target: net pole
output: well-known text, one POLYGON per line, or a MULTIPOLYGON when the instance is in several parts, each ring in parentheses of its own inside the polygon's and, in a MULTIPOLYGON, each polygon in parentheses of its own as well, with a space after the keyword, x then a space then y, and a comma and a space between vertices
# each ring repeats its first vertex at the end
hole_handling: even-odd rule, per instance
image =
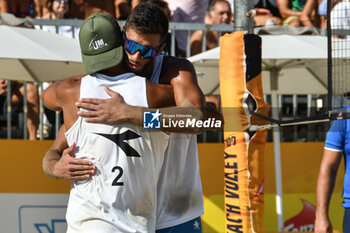
MULTIPOLYGON (((278 222, 278 232, 283 231, 284 225, 283 197, 282 180, 281 158, 280 139, 280 127, 273 127, 273 139, 274 151, 275 169, 276 191, 276 211, 278 222)), ((272 116, 273 119, 279 119, 278 104, 278 98, 277 94, 279 69, 271 69, 270 74, 271 94, 272 116)))
POLYGON ((253 13, 254 5, 252 1, 253 0, 235 0, 234 5, 234 31, 248 31, 248 35, 253 33, 254 24, 253 13))
POLYGON ((332 109, 332 98, 333 94, 332 79, 332 40, 331 21, 331 1, 333 0, 327 0, 327 81, 328 87, 327 104, 327 108, 329 113, 332 109))

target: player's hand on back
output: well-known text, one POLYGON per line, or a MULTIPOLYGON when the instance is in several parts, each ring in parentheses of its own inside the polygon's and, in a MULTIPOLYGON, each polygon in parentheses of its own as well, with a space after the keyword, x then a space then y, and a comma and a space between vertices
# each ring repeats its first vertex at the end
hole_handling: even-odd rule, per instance
POLYGON ((113 124, 120 123, 125 121, 125 114, 128 110, 128 106, 125 102, 122 96, 118 93, 111 90, 107 87, 105 88, 106 93, 112 97, 108 99, 82 98, 76 103, 77 107, 84 109, 88 111, 78 111, 78 115, 84 117, 86 122, 95 123, 100 123, 113 124))
POLYGON ((75 149, 75 144, 73 144, 73 145, 63 151, 63 153, 61 157, 54 166, 53 173, 55 177, 66 180, 73 181, 83 180, 91 178, 91 176, 95 174, 96 170, 95 166, 91 163, 93 162, 83 159, 79 159, 74 157, 73 153, 75 149))

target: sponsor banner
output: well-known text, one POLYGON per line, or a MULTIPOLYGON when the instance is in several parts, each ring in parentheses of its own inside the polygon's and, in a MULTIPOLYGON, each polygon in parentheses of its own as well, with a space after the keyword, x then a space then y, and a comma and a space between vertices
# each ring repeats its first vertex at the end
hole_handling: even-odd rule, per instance
MULTIPOLYGON (((35 223, 44 223, 41 232, 50 232, 55 225, 55 233, 61 226, 61 222, 55 220, 63 220, 65 212, 61 207, 67 204, 70 182, 50 178, 43 173, 41 165, 42 158, 48 148, 52 145, 53 141, 49 140, 39 141, 17 140, 10 140, 2 139, 0 143, 2 150, 1 154, 0 173, 1 180, 0 193, 0 233, 20 233, 19 217, 20 207, 24 206, 21 211, 23 217, 32 208, 24 208, 31 206, 39 206, 36 211, 45 213, 45 216, 53 216, 35 223), (53 206, 57 209, 52 215, 45 212, 53 206)), ((301 219, 296 216, 303 212, 304 206, 302 199, 315 206, 316 202, 316 183, 322 157, 324 142, 285 142, 281 144, 282 159, 283 196, 284 208, 284 220, 289 223, 286 227, 294 224, 293 231, 299 223, 299 229, 305 229, 305 224, 296 222, 290 223, 290 219, 301 219)), ((220 233, 225 232, 226 220, 224 197, 224 164, 222 160, 222 154, 223 148, 233 144, 235 140, 229 137, 225 141, 225 145, 221 143, 198 143, 200 168, 204 197, 205 214, 202 216, 203 232, 215 232, 220 233)), ((265 227, 264 232, 277 232, 277 219, 275 201, 275 183, 273 143, 266 143, 264 156, 265 160, 264 167, 266 172, 264 177, 265 227)), ((344 163, 342 162, 339 167, 337 178, 329 209, 329 215, 334 229, 339 233, 342 228, 342 222, 344 210, 342 206, 342 195, 344 176, 344 163)), ((34 224, 30 224, 32 228, 36 230, 34 224)))
MULTIPOLYGON (((324 146, 324 142, 281 142, 282 160, 283 193, 285 232, 288 228, 290 232, 311 229, 313 212, 307 206, 305 210, 303 200, 308 202, 311 206, 316 206, 316 185, 324 146), (311 216, 305 222, 301 216, 304 216, 305 211, 311 216)), ((203 188, 205 213, 202 218, 203 222, 203 232, 212 232, 218 233, 227 232, 225 229, 225 221, 226 217, 225 213, 224 192, 223 188, 224 184, 224 168, 225 164, 219 159, 222 154, 223 144, 215 143, 200 143, 198 147, 199 151, 200 170, 203 188)), ((265 146, 264 161, 265 176, 264 184, 264 210, 265 228, 263 232, 278 232, 277 222, 275 184, 274 155, 274 150, 273 143, 267 142, 265 146)), ((341 205, 343 200, 342 197, 344 175, 344 163, 342 162, 339 167, 337 178, 334 189, 329 208, 329 215, 335 232, 341 232, 344 209, 341 205)))
POLYGON ((0 204, 1 208, 0 215, 0 232, 38 233, 59 233, 66 232, 67 226, 65 218, 68 196, 67 194, 25 194, 3 193, 0 196, 0 204))
POLYGON ((224 128, 224 139, 225 143, 224 154, 225 165, 224 170, 225 190, 224 194, 225 198, 225 209, 226 221, 225 226, 226 232, 264 232, 264 199, 263 195, 264 179, 264 149, 266 138, 266 131, 261 131, 257 132, 248 130, 251 125, 266 124, 263 120, 253 116, 251 113, 266 114, 265 104, 263 98, 261 74, 261 38, 255 35, 247 35, 243 32, 236 32, 232 34, 225 34, 220 40, 220 59, 219 63, 221 98, 225 123, 224 128))

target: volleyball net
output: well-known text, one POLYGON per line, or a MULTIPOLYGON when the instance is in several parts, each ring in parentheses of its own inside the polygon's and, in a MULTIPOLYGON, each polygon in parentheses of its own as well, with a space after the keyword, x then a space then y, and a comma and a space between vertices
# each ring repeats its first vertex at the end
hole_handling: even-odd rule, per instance
POLYGON ((347 11, 349 10, 347 1, 339 2, 334 5, 331 5, 332 1, 329 0, 327 12, 328 17, 327 26, 328 52, 328 59, 327 63, 328 73, 328 101, 327 99, 329 116, 330 120, 339 119, 346 119, 350 118, 350 112, 347 108, 350 104, 350 25, 348 21, 347 11))
POLYGON ((287 126, 326 122, 332 120, 350 119, 350 97, 350 24, 348 19, 349 5, 347 1, 338 1, 334 4, 332 0, 328 0, 327 13, 327 38, 327 60, 323 63, 327 68, 326 74, 327 80, 325 84, 327 88, 327 93, 323 101, 323 106, 321 110, 313 111, 312 116, 298 116, 293 119, 273 118, 269 116, 263 116, 252 112, 250 113, 267 121, 266 125, 252 125, 250 128, 251 131, 256 131, 268 129, 279 126, 287 126))

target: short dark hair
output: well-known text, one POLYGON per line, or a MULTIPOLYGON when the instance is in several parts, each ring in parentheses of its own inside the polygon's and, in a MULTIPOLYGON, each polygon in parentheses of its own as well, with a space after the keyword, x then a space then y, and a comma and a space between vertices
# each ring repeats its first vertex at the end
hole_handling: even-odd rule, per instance
POLYGON ((159 34, 163 43, 166 38, 168 32, 169 24, 167 17, 161 8, 157 5, 148 3, 147 1, 136 6, 126 19, 125 30, 133 29, 138 32, 148 34, 159 34))
POLYGON ((168 3, 162 0, 142 0, 142 2, 145 2, 158 5, 159 7, 163 9, 168 7, 168 3))

